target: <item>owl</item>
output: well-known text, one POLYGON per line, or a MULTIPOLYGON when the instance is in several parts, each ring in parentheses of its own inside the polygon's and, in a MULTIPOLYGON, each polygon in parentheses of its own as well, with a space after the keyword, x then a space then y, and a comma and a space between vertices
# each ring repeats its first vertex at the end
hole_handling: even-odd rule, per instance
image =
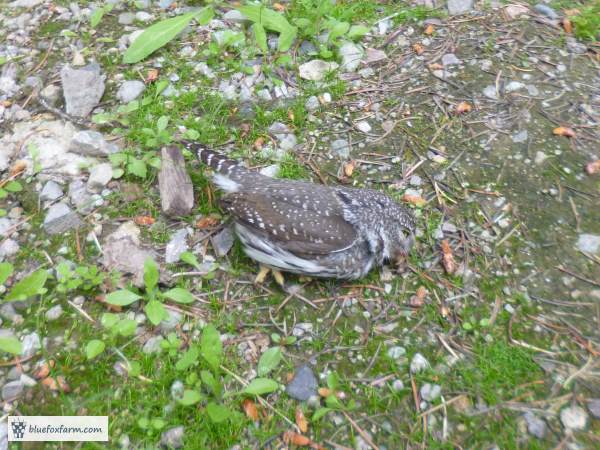
POLYGON ((398 204, 388 196, 376 190, 338 186, 326 186, 304 181, 271 178, 251 170, 221 154, 196 143, 185 141, 183 145, 214 171, 213 183, 226 194, 221 198, 221 208, 232 216, 236 233, 247 255, 259 263, 261 270, 256 281, 261 282, 271 269, 278 283, 283 284, 282 271, 310 277, 351 280, 362 277, 374 268, 407 255, 414 243, 415 219, 410 210, 398 204))

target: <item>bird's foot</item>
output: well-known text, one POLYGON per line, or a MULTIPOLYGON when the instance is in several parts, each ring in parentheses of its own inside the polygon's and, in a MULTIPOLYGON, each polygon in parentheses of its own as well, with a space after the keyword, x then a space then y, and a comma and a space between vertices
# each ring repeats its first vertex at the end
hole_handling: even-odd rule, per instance
POLYGON ((302 275, 297 279, 302 283, 307 283, 312 281, 313 279, 313 278, 308 276, 302 275))
POLYGON ((265 280, 271 269, 265 266, 260 265, 260 269, 259 272, 256 277, 254 281, 254 284, 263 284, 265 280))
POLYGON ((280 271, 276 270, 273 269, 272 272, 274 278, 278 285, 279 284, 282 288, 285 286, 285 282, 283 274, 280 271))

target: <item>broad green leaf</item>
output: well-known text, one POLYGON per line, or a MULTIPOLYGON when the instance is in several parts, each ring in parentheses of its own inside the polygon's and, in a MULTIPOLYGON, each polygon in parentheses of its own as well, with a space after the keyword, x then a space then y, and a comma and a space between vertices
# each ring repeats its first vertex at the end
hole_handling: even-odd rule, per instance
POLYGON ((175 368, 180 371, 188 369, 191 366, 199 359, 200 353, 196 346, 192 346, 185 352, 176 364, 175 368))
POLYGON ((281 347, 273 347, 268 349, 262 354, 258 363, 258 369, 257 371, 259 376, 264 376, 272 370, 280 363, 282 356, 281 347))
POLYGON ((187 251, 180 254, 180 260, 194 267, 198 270, 202 269, 197 259, 194 254, 188 251, 187 251))
POLYGON ((336 372, 330 372, 327 377, 327 384, 329 388, 330 389, 334 391, 339 389, 339 378, 336 372))
POLYGON ((85 353, 88 360, 94 359, 96 357, 104 351, 106 347, 104 341, 95 339, 88 342, 85 348, 85 353))
POLYGON ((121 168, 113 168, 112 174, 112 178, 114 179, 118 179, 122 177, 124 174, 124 170, 121 168))
POLYGON ((162 131, 165 130, 168 125, 169 119, 169 118, 170 117, 162 115, 157 121, 157 129, 158 131, 162 131))
POLYGON ((38 294, 45 284, 49 274, 43 269, 39 269, 15 284, 10 293, 7 295, 6 300, 23 300, 38 294))
POLYGON ((11 192, 19 192, 23 190, 22 184, 15 180, 9 182, 3 187, 6 191, 11 192))
POLYGON ((283 15, 261 5, 246 5, 237 9, 250 20, 255 23, 260 23, 265 29, 277 32, 281 34, 278 44, 278 50, 284 52, 289 49, 297 34, 297 28, 289 24, 289 23, 283 15))
POLYGON ((166 425, 166 421, 160 418, 153 418, 151 421, 151 426, 155 429, 159 430, 165 427, 166 425))
POLYGON ((94 10, 90 17, 90 27, 95 28, 100 22, 105 13, 105 9, 103 7, 99 7, 94 10))
POLYGON ((369 32, 369 28, 363 25, 352 25, 348 31, 348 35, 347 33, 348 38, 354 39, 355 38, 359 38, 365 35, 369 32))
POLYGON ((119 290, 109 294, 105 297, 105 301, 110 304, 118 306, 125 306, 129 305, 133 303, 141 298, 141 296, 135 293, 128 290, 119 290))
POLYGON ((313 421, 317 421, 331 411, 334 409, 330 408, 323 407, 316 410, 311 419, 313 421))
POLYGON ((215 372, 218 370, 221 361, 222 351, 222 345, 219 333, 214 326, 209 324, 203 330, 200 345, 201 356, 204 358, 215 372))
POLYGON ((220 397, 221 393, 222 387, 221 383, 217 380, 211 372, 207 370, 202 370, 200 373, 200 377, 202 381, 210 390, 215 397, 220 397))
POLYGON ((329 34, 329 40, 330 42, 345 34, 349 29, 351 25, 347 22, 343 22, 333 19, 328 22, 329 34))
POLYGON ((146 178, 147 174, 147 168, 145 162, 141 160, 133 158, 130 161, 127 166, 127 170, 131 173, 141 178, 146 178))
POLYGON ((159 279, 159 271, 156 262, 150 257, 145 260, 144 265, 144 280, 147 293, 148 292, 153 290, 157 286, 159 279))
POLYGON ((231 417, 232 413, 228 408, 222 405, 214 403, 215 402, 211 402, 207 404, 206 409, 209 417, 213 423, 220 423, 226 420, 231 417))
POLYGON ((148 319, 153 325, 157 325, 164 319, 168 316, 163 304, 156 300, 151 300, 145 305, 144 310, 148 319))
POLYGON ((16 355, 20 355, 22 352, 22 345, 20 341, 15 337, 0 337, 0 351, 2 351, 16 355))
POLYGON ((264 54, 268 53, 267 38, 265 29, 262 24, 258 23, 253 23, 252 27, 258 47, 262 50, 264 54))
POLYGON ((123 319, 118 322, 112 330, 122 336, 130 336, 134 334, 136 329, 137 325, 136 321, 132 319, 123 319))
POLYGON ((246 394, 255 395, 260 395, 269 393, 273 392, 278 389, 279 383, 271 379, 267 378, 256 378, 250 382, 250 383, 242 392, 246 394))
POLYGON ((163 92, 168 86, 169 85, 169 81, 164 79, 159 81, 158 81, 155 86, 155 95, 157 96, 163 92))
POLYGON ((106 328, 111 328, 115 325, 116 325, 119 320, 119 316, 117 314, 111 313, 103 313, 101 317, 101 324, 106 328))
POLYGON ((178 303, 186 304, 195 302, 195 300, 191 293, 187 290, 182 288, 174 288, 162 293, 165 297, 178 303))
POLYGON ((2 285, 10 276, 13 272, 14 268, 13 265, 7 262, 2 262, 4 263, 0 263, 0 285, 2 285))
POLYGON ((196 18, 201 25, 208 23, 214 14, 212 8, 205 8, 198 12, 192 12, 171 18, 163 20, 148 27, 131 45, 124 54, 123 62, 127 64, 137 63, 145 58, 156 50, 164 46, 182 32, 192 19, 196 18))
POLYGON ((332 395, 327 396, 325 402, 326 406, 333 409, 343 409, 343 405, 336 395, 332 394, 332 395))
POLYGON ((7 62, 8 60, 8 58, 4 56, 0 56, 0 66, 1 66, 7 62))
POLYGON ((182 405, 187 406, 197 403, 202 400, 202 396, 200 392, 193 390, 185 390, 182 397, 176 401, 182 405))
POLYGON ((129 376, 134 377, 139 376, 141 373, 141 364, 137 361, 129 361, 128 368, 125 364, 129 376))

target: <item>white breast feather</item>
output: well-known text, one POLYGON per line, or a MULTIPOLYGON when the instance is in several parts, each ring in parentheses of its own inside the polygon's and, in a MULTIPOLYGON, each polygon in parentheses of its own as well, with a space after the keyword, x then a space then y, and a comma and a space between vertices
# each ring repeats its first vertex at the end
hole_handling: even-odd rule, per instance
POLYGON ((231 179, 224 175, 220 174, 215 174, 213 177, 213 181, 219 188, 228 193, 233 193, 238 192, 240 188, 240 184, 231 179))

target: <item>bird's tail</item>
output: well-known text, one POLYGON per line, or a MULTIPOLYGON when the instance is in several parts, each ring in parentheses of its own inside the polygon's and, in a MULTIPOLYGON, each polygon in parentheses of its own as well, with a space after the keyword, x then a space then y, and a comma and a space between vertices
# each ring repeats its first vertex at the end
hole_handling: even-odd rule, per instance
POLYGON ((183 146, 198 157, 198 159, 211 168, 217 173, 230 179, 236 182, 240 182, 249 176, 254 173, 245 168, 241 163, 237 162, 218 152, 208 148, 202 144, 189 141, 182 141, 183 146))

